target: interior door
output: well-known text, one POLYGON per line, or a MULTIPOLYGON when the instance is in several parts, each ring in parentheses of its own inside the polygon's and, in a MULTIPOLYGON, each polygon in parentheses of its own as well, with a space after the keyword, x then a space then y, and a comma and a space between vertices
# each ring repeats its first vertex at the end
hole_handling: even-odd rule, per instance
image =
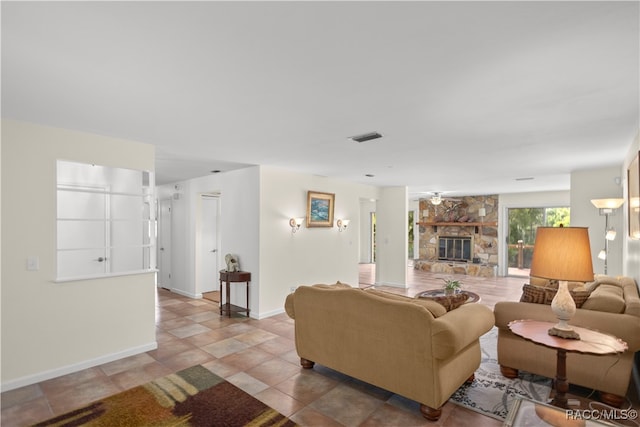
POLYGON ((171 289, 172 285, 171 276, 172 278, 171 265, 171 243, 172 223, 171 214, 172 203, 171 199, 164 199, 160 201, 159 218, 158 252, 158 285, 164 288, 171 289))
POLYGON ((219 289, 218 274, 219 270, 218 265, 220 257, 218 250, 218 223, 219 199, 217 196, 203 195, 202 200, 200 238, 201 243, 200 248, 200 293, 209 292, 219 289))

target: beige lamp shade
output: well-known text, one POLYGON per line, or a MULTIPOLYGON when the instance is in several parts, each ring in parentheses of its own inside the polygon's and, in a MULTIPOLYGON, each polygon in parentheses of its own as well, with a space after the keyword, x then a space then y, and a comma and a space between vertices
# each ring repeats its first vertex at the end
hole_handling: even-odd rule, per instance
POLYGON ((530 272, 531 276, 549 279, 584 282, 594 281, 594 277, 588 231, 587 227, 539 227, 537 230, 530 272))

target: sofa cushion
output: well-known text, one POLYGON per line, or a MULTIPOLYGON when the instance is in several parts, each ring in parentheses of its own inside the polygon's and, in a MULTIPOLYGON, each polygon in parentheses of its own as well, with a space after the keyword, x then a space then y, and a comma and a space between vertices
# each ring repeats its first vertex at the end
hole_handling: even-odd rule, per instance
POLYGON ((439 317, 446 314, 447 310, 444 306, 432 300, 420 298, 414 298, 413 301, 416 304, 424 307, 431 312, 434 317, 439 317))
POLYGON ((342 283, 338 281, 334 284, 318 284, 312 285, 312 286, 324 289, 348 289, 353 287, 349 285, 342 283))
POLYGON ((623 289, 617 285, 600 283, 591 293, 591 294, 582 307, 583 309, 615 313, 623 313, 625 310, 625 301, 623 291, 623 289))
MULTIPOLYGON (((557 292, 557 287, 548 286, 550 287, 537 286, 530 284, 523 284, 523 292, 519 302, 523 302, 545 304, 550 305, 557 292)), ((577 308, 581 308, 585 302, 589 297, 591 293, 590 291, 585 289, 583 283, 573 283, 574 286, 569 291, 575 303, 577 308)))
POLYGON ((446 314, 447 310, 441 305, 431 300, 426 300, 410 298, 405 296, 383 291, 381 291, 369 288, 365 292, 385 298, 405 302, 416 304, 421 306, 428 310, 435 318, 439 317, 446 314))

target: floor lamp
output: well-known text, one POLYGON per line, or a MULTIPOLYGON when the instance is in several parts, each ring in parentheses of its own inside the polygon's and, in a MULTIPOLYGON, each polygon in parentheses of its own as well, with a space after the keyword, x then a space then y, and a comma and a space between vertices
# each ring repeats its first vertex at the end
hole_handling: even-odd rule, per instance
POLYGON ((609 241, 613 241, 616 236, 616 232, 614 228, 609 226, 609 215, 615 215, 615 210, 619 208, 624 203, 624 199, 620 198, 609 198, 607 199, 592 199, 591 202, 595 207, 599 209, 599 213, 601 216, 605 216, 605 244, 604 249, 599 252, 598 258, 604 260, 604 274, 607 275, 607 265, 609 241))

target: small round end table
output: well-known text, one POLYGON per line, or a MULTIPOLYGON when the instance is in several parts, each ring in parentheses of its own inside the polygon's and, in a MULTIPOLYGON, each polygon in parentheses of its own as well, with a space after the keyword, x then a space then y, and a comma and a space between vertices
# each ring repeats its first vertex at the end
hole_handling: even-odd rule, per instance
POLYGON ((555 386, 555 395, 551 405, 567 409, 568 405, 566 396, 569 386, 566 375, 566 352, 574 352, 599 355, 622 353, 628 349, 627 343, 612 335, 581 327, 571 326, 579 335, 581 339, 568 339, 550 335, 548 331, 555 324, 550 322, 531 320, 515 320, 508 324, 509 329, 516 335, 528 340, 557 350, 557 356, 555 386))

